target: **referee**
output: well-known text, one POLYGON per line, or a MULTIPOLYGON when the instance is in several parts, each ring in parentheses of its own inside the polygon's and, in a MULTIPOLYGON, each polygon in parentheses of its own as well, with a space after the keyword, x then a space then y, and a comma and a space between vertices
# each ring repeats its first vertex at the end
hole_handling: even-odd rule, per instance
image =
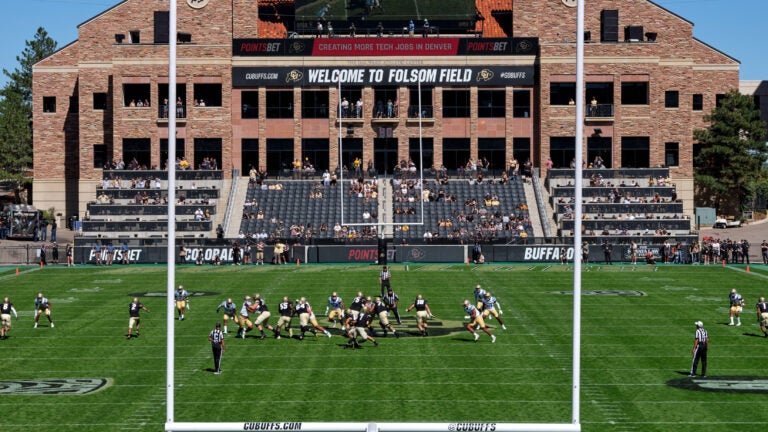
POLYGON ((381 289, 381 296, 384 297, 386 292, 391 286, 390 284, 391 274, 387 266, 383 266, 379 276, 379 280, 381 289))
POLYGON ((221 374, 220 364, 222 355, 225 350, 224 334, 221 330, 221 324, 217 322, 214 330, 212 330, 209 336, 208 340, 211 342, 214 361, 214 374, 221 374))
POLYGON ((708 332, 703 328, 703 324, 700 320, 695 323, 696 328, 694 345, 692 351, 693 356, 691 370, 689 376, 694 378, 699 361, 701 361, 702 368, 701 369, 701 377, 706 378, 707 357, 707 353, 709 342, 708 332))

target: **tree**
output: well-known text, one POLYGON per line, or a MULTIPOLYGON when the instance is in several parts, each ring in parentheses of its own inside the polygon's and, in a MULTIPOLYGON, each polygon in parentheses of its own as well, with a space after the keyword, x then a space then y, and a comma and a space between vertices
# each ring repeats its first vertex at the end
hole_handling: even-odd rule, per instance
POLYGON ((760 183, 765 181, 766 175, 764 164, 768 158, 768 151, 765 140, 766 125, 760 118, 760 112, 756 109, 753 98, 733 89, 705 119, 711 124, 706 130, 694 130, 694 138, 698 143, 699 151, 694 161, 695 173, 695 200, 697 205, 714 207, 719 214, 739 214, 744 204, 750 199, 760 183))
POLYGON ((32 166, 32 133, 30 121, 30 111, 19 93, 2 89, 0 93, 0 178, 14 178, 21 180, 26 169, 32 166))
POLYGON ((41 27, 37 31, 32 41, 26 41, 26 47, 20 56, 16 57, 20 67, 11 72, 3 68, 3 73, 9 78, 9 82, 0 90, 0 177, 5 178, 11 177, 21 180, 26 170, 32 166, 32 130, 31 126, 32 112, 32 69, 33 65, 52 54, 56 49, 57 43, 49 37, 46 31, 41 27))
POLYGON ((32 104, 32 71, 33 65, 54 53, 57 47, 57 42, 53 40, 43 28, 39 26, 33 40, 25 42, 26 47, 22 53, 16 57, 20 67, 11 72, 3 68, 3 74, 9 78, 9 82, 3 91, 12 91, 21 95, 24 102, 28 104, 32 104))

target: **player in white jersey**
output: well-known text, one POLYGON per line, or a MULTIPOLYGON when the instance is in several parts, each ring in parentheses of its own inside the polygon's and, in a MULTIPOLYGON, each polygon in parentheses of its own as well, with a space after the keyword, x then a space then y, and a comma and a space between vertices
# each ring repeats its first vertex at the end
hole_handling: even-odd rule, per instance
POLYGON ((480 335, 474 331, 476 326, 491 337, 491 342, 495 344, 496 336, 491 333, 487 328, 483 319, 482 313, 468 300, 464 300, 464 304, 463 304, 465 313, 470 317, 469 322, 466 326, 467 330, 472 333, 475 341, 479 339, 480 335))
POLYGON ((331 296, 328 298, 328 302, 326 308, 326 314, 329 320, 329 321, 333 322, 333 328, 335 328, 337 324, 337 320, 343 324, 344 304, 342 298, 338 296, 337 292, 333 292, 331 296))
POLYGON ((730 320, 729 325, 732 326, 734 325, 734 316, 736 319, 736 326, 741 326, 740 313, 743 309, 744 301, 743 297, 739 294, 734 287, 729 294, 729 304, 730 302, 729 316, 730 320))
POLYGON ((228 322, 231 318, 236 325, 238 322, 237 310, 237 306, 230 297, 224 301, 217 307, 216 311, 217 315, 222 308, 224 310, 223 321, 223 333, 226 334, 228 333, 228 322))
POLYGON ((473 292, 473 294, 475 301, 475 307, 482 310, 484 297, 485 296, 486 290, 482 289, 481 285, 477 284, 473 292))
POLYGON ((188 307, 189 293, 184 289, 183 285, 179 285, 177 290, 174 294, 176 305, 177 310, 179 315, 179 320, 183 320, 184 318, 185 309, 188 307))
POLYGON ((506 330, 506 327, 503 323, 499 315, 503 314, 500 303, 498 301, 490 292, 485 292, 483 299, 483 304, 482 315, 484 319, 491 315, 495 318, 504 330, 506 330))
POLYGON ((54 324, 51 317, 51 304, 48 299, 44 297, 42 293, 39 293, 35 300, 35 311, 34 328, 37 328, 39 319, 42 314, 45 314, 50 324, 50 327, 54 328, 54 324))

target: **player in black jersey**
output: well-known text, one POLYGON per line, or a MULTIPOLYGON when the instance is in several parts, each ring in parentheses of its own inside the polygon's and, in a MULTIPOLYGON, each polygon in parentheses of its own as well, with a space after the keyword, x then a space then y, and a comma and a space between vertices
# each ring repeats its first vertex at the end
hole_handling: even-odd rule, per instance
POLYGON ((125 339, 131 339, 132 335, 132 330, 135 324, 136 328, 136 336, 138 337, 140 334, 140 311, 143 310, 149 313, 149 310, 139 301, 138 297, 134 297, 132 302, 129 306, 129 323, 128 332, 125 339))
POLYGON ((383 302, 381 297, 376 297, 375 301, 372 303, 371 312, 372 316, 378 316, 379 320, 379 324, 383 331, 383 337, 387 337, 387 330, 391 331, 397 339, 400 336, 390 323, 388 317, 388 309, 387 305, 383 302))
POLYGON ((378 343, 375 338, 367 334, 366 330, 372 320, 372 316, 368 308, 365 307, 361 309, 360 313, 356 319, 349 317, 347 324, 349 326, 350 330, 348 334, 349 340, 345 347, 360 348, 359 344, 368 340, 373 342, 374 346, 378 346, 378 343), (361 336, 361 340, 357 340, 357 336, 361 336))
POLYGON ((18 321, 18 315, 13 305, 10 301, 8 297, 5 297, 3 302, 0 306, 0 318, 2 322, 0 330, 0 339, 7 339, 8 335, 7 334, 11 327, 11 314, 14 315, 16 320, 18 321))
POLYGON ((412 305, 408 307, 407 311, 409 312, 414 309, 416 309, 416 314, 417 326, 419 333, 423 336, 428 336, 428 322, 427 320, 431 318, 432 314, 428 304, 427 300, 423 298, 422 294, 418 294, 412 305))
POLYGON ((760 324, 761 329, 764 333, 764 337, 768 337, 767 326, 768 328, 768 303, 764 297, 760 297, 759 301, 756 305, 757 315, 758 321, 760 324))

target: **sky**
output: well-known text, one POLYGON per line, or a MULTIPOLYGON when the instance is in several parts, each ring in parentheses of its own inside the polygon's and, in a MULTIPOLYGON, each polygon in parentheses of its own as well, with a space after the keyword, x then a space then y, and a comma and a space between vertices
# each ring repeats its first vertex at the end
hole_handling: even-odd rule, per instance
MULTIPOLYGON (((768 47, 765 42, 765 27, 768 23, 768 0, 656 0, 655 3, 694 23, 694 36, 741 62, 740 72, 742 80, 768 80, 768 47)), ((6 24, 0 27, 0 68, 11 71, 18 67, 17 57, 25 49, 25 41, 32 39, 38 27, 43 27, 61 48, 77 38, 77 25, 117 4, 120 0, 0 0, 6 24)), ((7 78, 3 73, 0 77, 0 87, 6 84, 7 78)), ((180 3, 185 0, 176 0, 180 3)))

